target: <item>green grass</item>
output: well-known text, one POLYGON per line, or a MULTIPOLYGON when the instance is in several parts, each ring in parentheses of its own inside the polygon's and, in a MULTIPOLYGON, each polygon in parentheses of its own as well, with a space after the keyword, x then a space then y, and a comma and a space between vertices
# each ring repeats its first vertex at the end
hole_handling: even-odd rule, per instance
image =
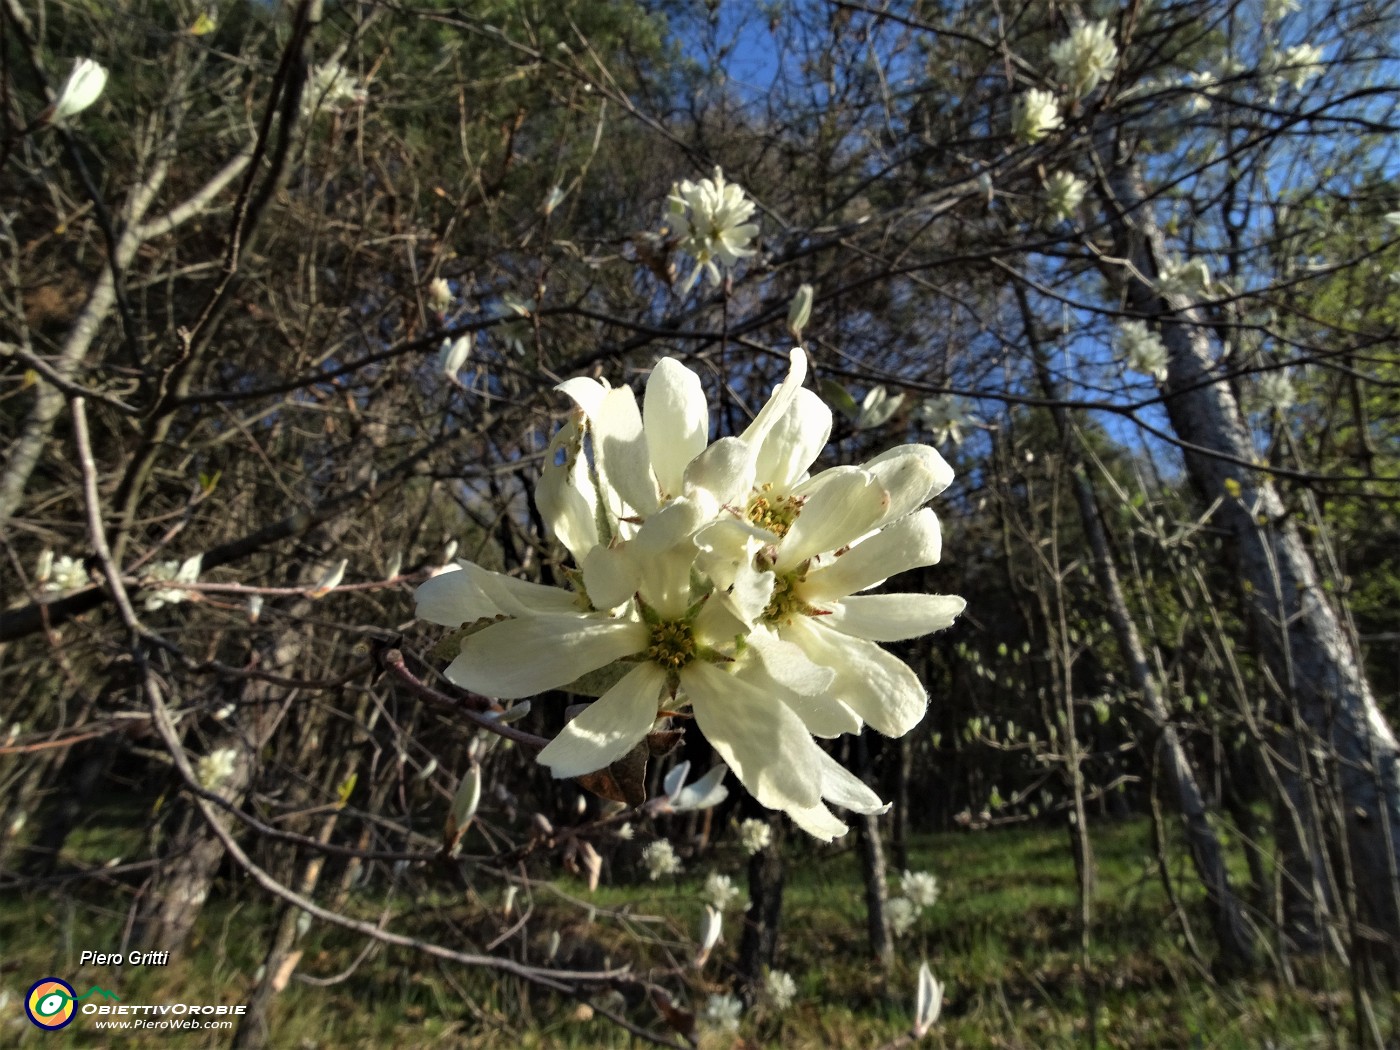
MULTIPOLYGON (((1344 972, 1314 963, 1305 986, 1292 990, 1264 977, 1218 984, 1209 979, 1188 951, 1150 855, 1147 824, 1128 821, 1092 829, 1099 875, 1087 964, 1079 948, 1076 888, 1064 833, 1037 829, 923 837, 914 842, 910 866, 937 874, 943 896, 899 947, 899 959, 888 977, 872 962, 864 937, 863 892, 854 850, 815 851, 790 860, 778 964, 797 978, 799 1003, 779 1016, 757 1010, 741 1032, 750 1047, 875 1047, 908 1029, 915 970, 924 958, 947 985, 943 1018, 932 1046, 1043 1048, 1088 1046, 1091 1019, 1100 1046, 1143 1048, 1324 1047, 1351 1044, 1351 1004, 1344 972)), ((317 924, 306 934, 299 973, 325 977, 349 970, 346 980, 326 988, 293 981, 275 1005, 273 1047, 583 1048, 640 1046, 602 1019, 583 1020, 579 1004, 479 972, 444 966, 405 951, 378 947, 357 966, 358 937, 317 924)), ((189 956, 165 969, 78 968, 79 951, 119 947, 130 895, 88 886, 79 897, 49 891, 0 900, 1 987, 10 1001, 0 1012, 0 1046, 227 1046, 229 1035, 165 1034, 125 1040, 93 1030, 83 1017, 62 1033, 40 1033, 23 1020, 21 998, 32 981, 54 973, 84 990, 92 983, 115 989, 126 1002, 243 1002, 252 994, 272 911, 264 904, 218 897, 207 906, 189 956)), ((559 965, 622 964, 658 975, 679 966, 661 982, 698 1007, 709 992, 723 990, 739 939, 738 913, 731 910, 723 943, 702 976, 685 969, 701 907, 697 895, 707 870, 722 870, 744 885, 744 858, 723 847, 663 883, 637 882, 625 863, 593 896, 573 878, 538 886, 518 904, 533 911, 527 927, 506 938, 500 949, 539 962, 552 930, 560 930, 559 965)), ((465 893, 436 884, 423 896, 398 895, 394 928, 476 952, 510 925, 501 918, 499 886, 483 879, 465 893)), ((1203 951, 1212 948, 1188 871, 1177 884, 1203 951)), ((383 897, 374 889, 351 900, 356 917, 378 919, 383 897)), ((659 1022, 650 1003, 618 1003, 635 1022, 659 1022)), ((1383 1026, 1400 1012, 1393 998, 1378 997, 1383 1026)), ((112 845, 97 836, 74 847, 95 856, 112 845)))

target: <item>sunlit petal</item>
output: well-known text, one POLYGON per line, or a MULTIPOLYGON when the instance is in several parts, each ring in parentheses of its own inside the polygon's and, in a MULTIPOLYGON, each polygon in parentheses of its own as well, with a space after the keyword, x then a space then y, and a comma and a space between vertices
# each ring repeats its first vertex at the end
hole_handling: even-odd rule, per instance
POLYGON ((550 767, 556 778, 572 777, 596 771, 621 758, 646 736, 655 722, 660 694, 665 681, 664 672, 654 664, 644 663, 632 670, 616 685, 566 724, 559 734, 539 754, 539 762, 550 767))
POLYGON ((521 698, 563 685, 593 670, 641 650, 646 644, 646 630, 639 622, 559 615, 542 615, 496 623, 463 639, 461 653, 444 672, 449 680, 462 687, 488 696, 510 699, 521 698))

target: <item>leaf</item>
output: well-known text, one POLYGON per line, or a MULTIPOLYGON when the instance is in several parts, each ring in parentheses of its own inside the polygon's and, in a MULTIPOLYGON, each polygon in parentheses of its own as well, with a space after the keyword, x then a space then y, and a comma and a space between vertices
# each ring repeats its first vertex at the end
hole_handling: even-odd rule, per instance
POLYGON ((832 405, 844 414, 853 419, 859 416, 860 408, 850 393, 842 386, 833 380, 823 379, 819 384, 821 396, 832 405))
POLYGON ((340 785, 337 790, 337 808, 343 808, 347 803, 357 784, 357 773, 351 772, 340 785))

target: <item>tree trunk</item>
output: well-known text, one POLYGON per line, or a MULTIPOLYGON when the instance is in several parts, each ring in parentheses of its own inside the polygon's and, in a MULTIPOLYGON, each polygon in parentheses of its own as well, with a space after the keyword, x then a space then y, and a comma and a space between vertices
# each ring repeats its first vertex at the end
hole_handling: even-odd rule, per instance
MULTIPOLYGON (((1233 393, 1217 372, 1205 316, 1188 296, 1161 291, 1154 284, 1164 252, 1163 237, 1146 208, 1140 175, 1131 166, 1117 166, 1111 180, 1121 253, 1137 272, 1126 277, 1129 304, 1136 313, 1158 320, 1169 356, 1166 405, 1174 432, 1183 441, 1187 471, 1207 499, 1220 501, 1214 520, 1228 531, 1237 549, 1239 572, 1260 655, 1298 731, 1296 756, 1311 762, 1319 749, 1334 772, 1342 811, 1339 820, 1342 841, 1334 844, 1348 851, 1361 918, 1393 944, 1400 943, 1400 759, 1395 736, 1378 707, 1353 644, 1326 595, 1313 560, 1270 475, 1249 466, 1256 460, 1255 444, 1233 393)), ((1314 767, 1298 776, 1300 791, 1290 792, 1315 859, 1325 821, 1309 803, 1315 795, 1306 775, 1321 773, 1314 767)))
POLYGON ((1069 416, 1035 338, 1033 320, 1023 292, 1019 293, 1040 384, 1050 405, 1071 473, 1072 485, 1101 595, 1133 688, 1141 698, 1141 710, 1146 716, 1170 796, 1181 816, 1193 863, 1207 894, 1207 905, 1224 969, 1235 973, 1252 969, 1255 962, 1254 940, 1241 903, 1231 885, 1224 851, 1209 818, 1208 809, 1188 755, 1170 719, 1170 709, 1160 689, 1129 608, 1109 545, 1091 481, 1076 445, 1069 416))
POLYGON ((737 988, 746 1003, 753 1003, 762 981, 764 968, 771 968, 775 959, 780 922, 784 881, 784 867, 782 851, 782 823, 775 813, 767 818, 773 836, 770 844, 750 858, 748 873, 750 904, 745 916, 738 961, 737 988))
POLYGON ((887 972, 894 961, 894 950, 886 915, 886 899, 887 867, 881 840, 878 815, 870 814, 854 815, 866 895, 868 936, 871 952, 887 972))

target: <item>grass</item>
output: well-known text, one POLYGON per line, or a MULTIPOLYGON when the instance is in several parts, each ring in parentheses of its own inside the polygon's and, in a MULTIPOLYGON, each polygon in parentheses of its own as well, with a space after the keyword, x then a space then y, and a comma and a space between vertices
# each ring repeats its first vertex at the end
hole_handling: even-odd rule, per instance
MULTIPOLYGON (((740 1043, 712 1036, 706 1045, 757 1047, 875 1047, 908 1029, 916 966, 925 958, 947 986, 943 1018, 931 1045, 976 1048, 1044 1048, 1089 1046, 1091 1025, 1099 1046, 1143 1048, 1325 1047, 1351 1044, 1351 1005, 1345 973, 1316 964, 1304 988, 1290 989, 1265 977, 1216 984, 1190 954, 1149 853, 1147 824, 1127 821, 1093 828, 1098 881, 1087 961, 1080 950, 1074 877, 1064 832, 1035 829, 921 837, 912 845, 910 867, 938 875, 943 896, 899 945, 899 958, 888 976, 872 962, 864 937, 863 891, 854 851, 816 852, 790 860, 778 965, 797 978, 799 1002, 781 1015, 758 1009, 745 1022, 740 1043)), ((305 936, 299 973, 323 978, 349 970, 346 980, 323 988, 293 980, 273 1008, 273 1047, 581 1048, 642 1046, 579 1004, 477 971, 445 966, 398 949, 377 948, 356 967, 361 940, 318 923, 305 936)), ((94 1030, 84 1017, 60 1033, 40 1033, 23 1019, 21 998, 33 980, 55 973, 84 991, 92 983, 115 989, 126 1002, 244 1002, 252 995, 272 914, 266 905, 220 895, 207 906, 187 958, 164 968, 79 968, 82 949, 118 950, 127 916, 128 898, 85 889, 82 895, 12 894, 0 903, 0 996, 0 1046, 224 1047, 230 1034, 166 1034, 127 1039, 94 1030)), ((520 898, 531 920, 503 942, 501 950, 539 962, 552 930, 561 933, 556 964, 581 967, 629 962, 640 972, 682 969, 662 982, 695 1005, 722 989, 738 942, 737 912, 729 914, 728 939, 701 976, 684 969, 702 906, 697 897, 707 871, 725 871, 743 885, 744 858, 723 847, 673 881, 631 883, 631 866, 619 864, 614 881, 593 893, 567 877, 520 898)), ((398 896, 395 928, 475 952, 504 931, 499 887, 482 880, 480 888, 398 896)), ((377 919, 384 900, 379 888, 351 901, 358 917, 377 919)), ((617 1001, 614 1005, 641 1024, 659 1023, 650 1003, 617 1001)), ((1185 871, 1178 889, 1194 912, 1200 902, 1185 871)), ((1393 998, 1377 1003, 1384 1026, 1400 1013, 1393 998)), ((1194 933, 1209 952, 1209 931, 1193 912, 1194 933)), ((77 845, 96 852, 111 846, 98 836, 77 845)))

